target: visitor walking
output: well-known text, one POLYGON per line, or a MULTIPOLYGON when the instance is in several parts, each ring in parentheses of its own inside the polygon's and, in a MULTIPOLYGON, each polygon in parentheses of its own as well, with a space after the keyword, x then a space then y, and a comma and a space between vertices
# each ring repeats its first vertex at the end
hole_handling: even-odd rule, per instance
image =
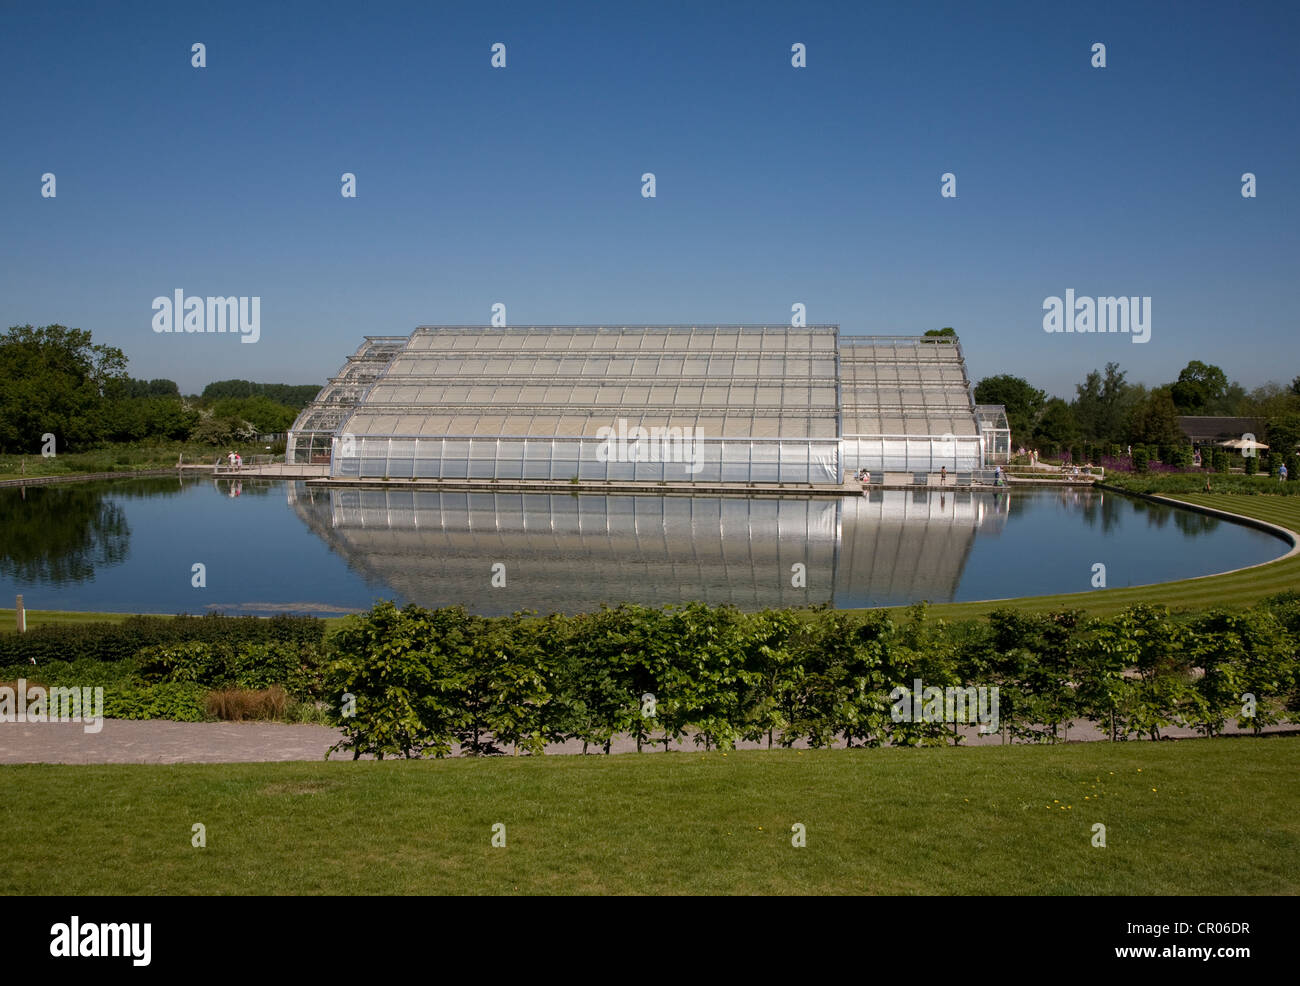
POLYGON ((1285 462, 1283 462, 1279 469, 1279 481, 1284 482, 1287 480, 1288 472, 1285 462))
POLYGON ((940 485, 942 486, 946 484, 946 480, 947 476, 946 466, 942 466, 940 474, 940 485))

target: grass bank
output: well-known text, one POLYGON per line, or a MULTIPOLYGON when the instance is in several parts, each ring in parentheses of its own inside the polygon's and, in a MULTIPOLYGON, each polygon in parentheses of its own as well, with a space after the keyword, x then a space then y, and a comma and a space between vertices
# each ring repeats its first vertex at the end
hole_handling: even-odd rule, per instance
MULTIPOLYGON (((131 444, 115 445, 85 452, 67 453, 61 452, 54 456, 0 454, 0 480, 108 473, 129 473, 176 467, 181 455, 187 464, 211 464, 223 449, 204 444, 174 442, 158 444, 131 444)), ((246 444, 243 448, 232 447, 247 457, 264 449, 246 444)))
POLYGON ((1300 891, 1300 792, 1293 780, 1300 739, 1279 738, 1036 747, 790 751, 634 756, 299 764, 135 766, 13 766, 0 768, 0 893, 145 894, 677 893, 762 894, 1294 894, 1300 891), (206 849, 190 845, 195 823, 206 826, 206 849), (792 847, 792 825, 805 826, 807 847, 792 847), (1106 825, 1106 848, 1093 847, 1093 824, 1106 825), (493 825, 505 826, 506 847, 492 848, 493 825))

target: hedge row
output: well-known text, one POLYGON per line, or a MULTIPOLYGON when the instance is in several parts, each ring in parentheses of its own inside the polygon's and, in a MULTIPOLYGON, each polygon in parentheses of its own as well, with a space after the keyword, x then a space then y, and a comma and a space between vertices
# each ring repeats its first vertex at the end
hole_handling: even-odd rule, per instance
POLYGON ((346 738, 336 747, 378 756, 446 756, 457 743, 466 753, 542 752, 546 744, 574 739, 609 751, 613 736, 631 735, 639 746, 691 736, 697 744, 729 748, 740 740, 812 746, 947 743, 961 740, 956 725, 947 721, 894 721, 894 688, 997 688, 1003 740, 1063 740, 1071 720, 1090 719, 1115 739, 1158 735, 1169 726, 1188 725, 1214 735, 1231 719, 1258 729, 1297 711, 1298 665, 1293 633, 1300 628, 1300 602, 1290 593, 1244 612, 1212 611, 1181 621, 1163 607, 1137 606, 1111 618, 1088 619, 1079 610, 1032 616, 1008 609, 958 624, 925 619, 923 606, 914 607, 901 619, 881 611, 858 615, 823 610, 744 612, 699 604, 659 609, 628 605, 580 616, 483 618, 457 608, 434 610, 381 604, 334 635, 335 660, 326 671, 325 685, 346 738))
POLYGON ((270 709, 276 715, 255 717, 286 718, 286 714, 295 721, 319 721, 324 717, 316 711, 313 693, 319 690, 319 655, 284 644, 253 644, 229 656, 204 644, 183 644, 172 647, 145 648, 139 658, 110 662, 82 659, 75 661, 50 661, 34 667, 25 664, 0 666, 0 684, 12 685, 23 678, 30 686, 89 688, 104 688, 104 717, 115 719, 156 719, 189 721, 254 717, 228 713, 231 704, 264 704, 275 698, 270 709))
POLYGON ((1108 472, 1105 479, 1106 484, 1131 492, 1149 494, 1203 493, 1208 475, 1212 492, 1219 493, 1246 494, 1300 495, 1300 482, 1279 482, 1278 478, 1260 475, 1188 473, 1146 474, 1129 474, 1108 472))
POLYGON ((274 705, 282 714, 287 707, 297 721, 321 718, 315 710, 324 653, 319 645, 288 642, 226 643, 185 642, 144 647, 134 656, 118 660, 101 660, 91 657, 1 665, 0 682, 11 684, 20 679, 50 687, 104 687, 104 716, 115 719, 163 719, 195 722, 210 718, 232 718, 221 711, 232 702, 225 693, 242 693, 245 705, 249 695, 265 699, 269 690, 279 690, 281 698, 274 705))
POLYGON ((144 648, 198 642, 233 651, 254 644, 281 644, 319 648, 323 642, 325 623, 318 618, 281 615, 268 618, 209 615, 200 616, 155 617, 133 616, 118 624, 96 623, 53 624, 36 626, 21 634, 14 632, 0 633, 0 665, 42 663, 55 660, 92 659, 102 661, 119 661, 133 658, 144 648))

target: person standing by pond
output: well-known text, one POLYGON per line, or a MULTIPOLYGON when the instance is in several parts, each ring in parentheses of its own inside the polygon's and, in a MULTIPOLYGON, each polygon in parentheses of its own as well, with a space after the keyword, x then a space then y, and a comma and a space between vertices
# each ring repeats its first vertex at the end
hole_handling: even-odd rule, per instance
POLYGON ((940 485, 944 486, 946 483, 947 474, 946 465, 941 467, 940 476, 940 485))

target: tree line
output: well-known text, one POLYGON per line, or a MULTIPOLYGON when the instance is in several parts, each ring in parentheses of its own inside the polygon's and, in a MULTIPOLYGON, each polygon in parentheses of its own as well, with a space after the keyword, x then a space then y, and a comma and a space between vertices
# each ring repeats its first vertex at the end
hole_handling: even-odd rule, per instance
POLYGON ((1161 462, 1190 467, 1193 458, 1190 442, 1179 427, 1178 417, 1199 415, 1255 418, 1260 424, 1256 439, 1270 446, 1269 456, 1293 458, 1300 441, 1300 375, 1286 387, 1271 382, 1248 392, 1241 384, 1229 381, 1222 368, 1192 359, 1174 381, 1151 388, 1129 381, 1117 362, 1107 363, 1103 371, 1093 370, 1076 387, 1073 401, 1049 396, 1021 377, 1003 374, 982 378, 974 389, 976 403, 1005 405, 1014 445, 1038 449, 1045 457, 1066 453, 1096 462, 1108 455, 1125 455, 1130 446, 1140 446, 1161 462))
POLYGON ((0 452, 39 454, 46 434, 55 435, 57 451, 84 451, 111 443, 151 441, 191 441, 219 445, 288 430, 300 409, 315 397, 318 385, 262 384, 239 379, 210 383, 200 395, 182 395, 176 382, 165 379, 139 380, 128 376, 126 355, 116 347, 94 343, 90 331, 59 326, 13 326, 0 337, 0 452))

